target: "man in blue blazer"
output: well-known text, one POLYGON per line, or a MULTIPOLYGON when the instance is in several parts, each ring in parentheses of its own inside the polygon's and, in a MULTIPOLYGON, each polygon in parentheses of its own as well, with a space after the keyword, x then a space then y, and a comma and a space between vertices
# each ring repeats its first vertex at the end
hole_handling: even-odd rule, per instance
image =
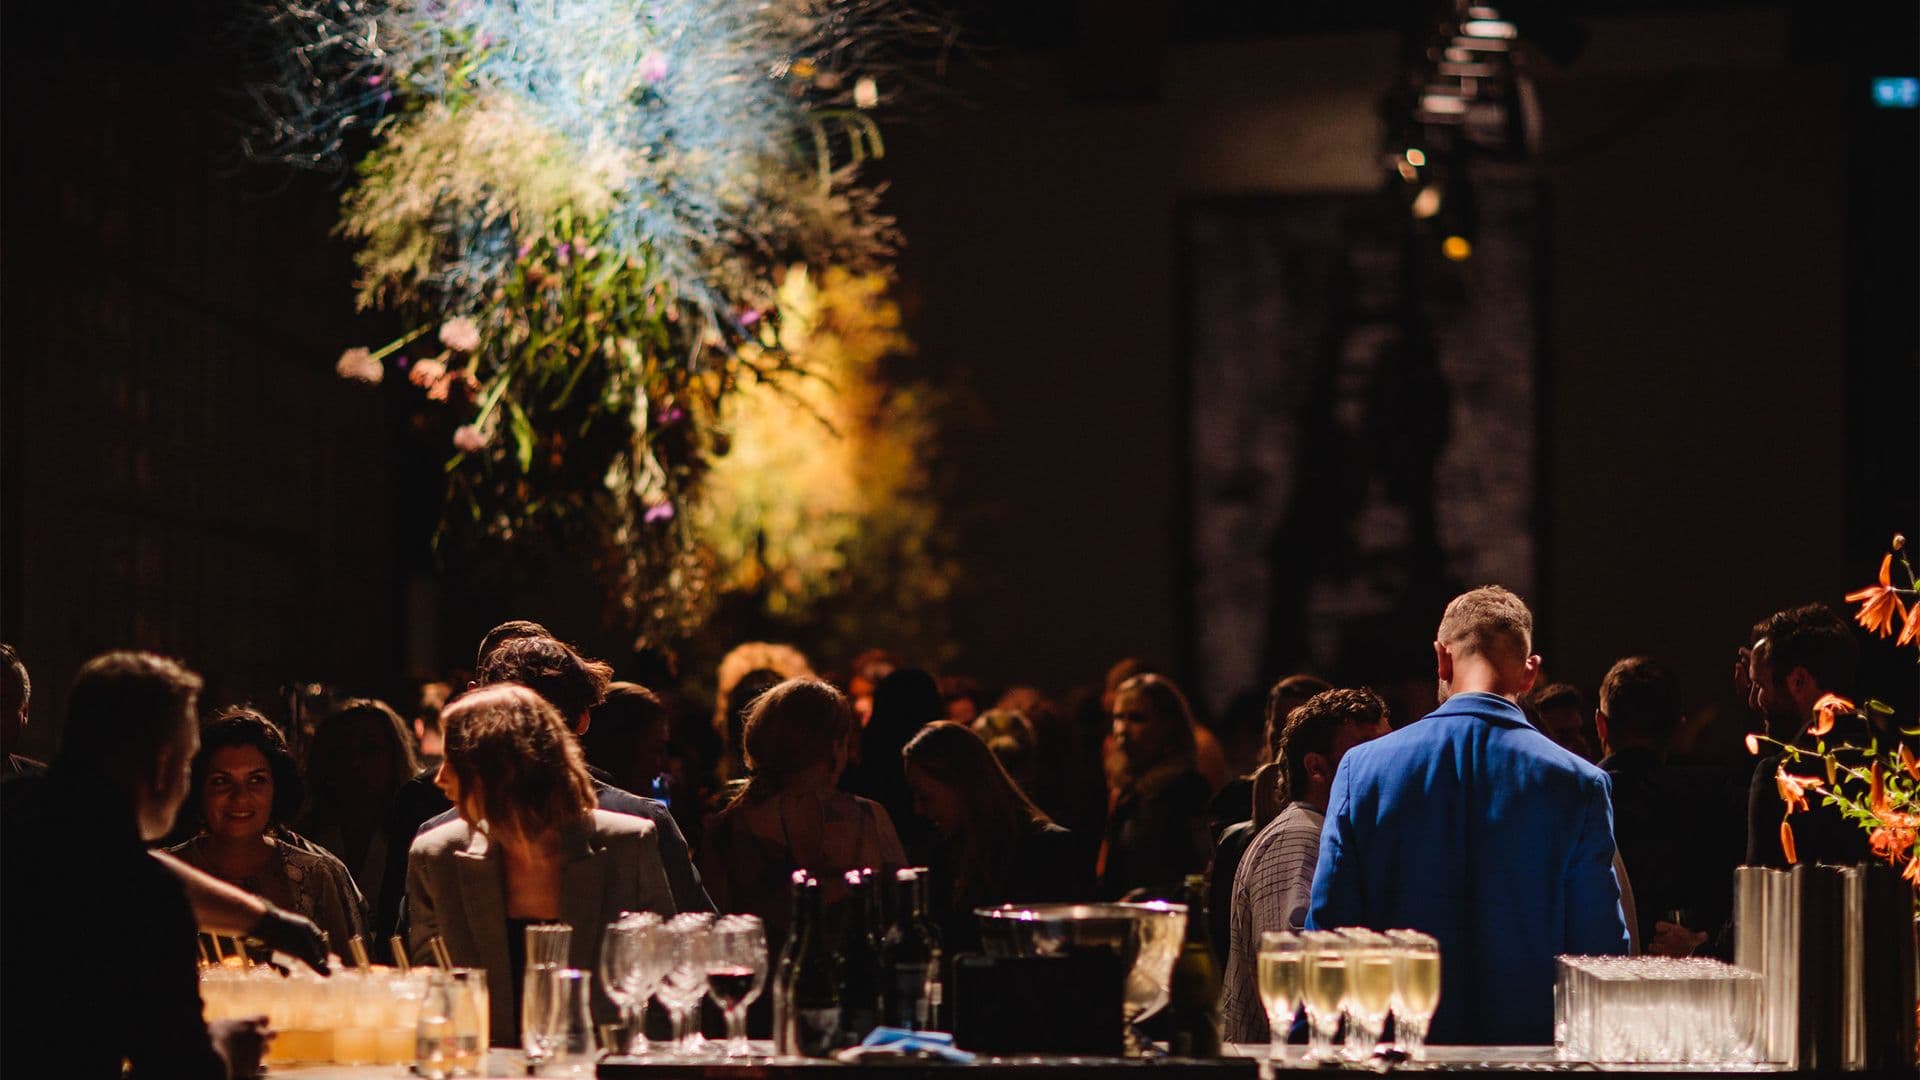
POLYGON ((1527 722, 1516 700, 1536 681, 1541 658, 1531 654, 1532 616, 1523 601, 1504 588, 1489 586, 1455 597, 1443 615, 1435 643, 1441 706, 1415 723, 1347 752, 1334 779, 1312 891, 1308 927, 1414 928, 1435 936, 1442 949, 1442 995, 1428 1038, 1435 1043, 1508 1045, 1552 1042, 1554 958, 1562 954, 1625 954, 1629 943, 1612 864, 1614 848, 1608 781, 1601 771, 1559 746, 1527 722))

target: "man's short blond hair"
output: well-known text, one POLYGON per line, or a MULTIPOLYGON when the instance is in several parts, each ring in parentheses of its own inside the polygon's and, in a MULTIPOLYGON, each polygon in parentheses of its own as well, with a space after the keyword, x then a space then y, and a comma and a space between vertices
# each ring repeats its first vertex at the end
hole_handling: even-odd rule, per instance
POLYGON ((1438 628, 1436 640, 1457 655, 1474 654, 1486 657, 1509 656, 1524 660, 1532 651, 1533 617, 1523 600, 1505 587, 1488 585, 1463 593, 1448 604, 1438 628))

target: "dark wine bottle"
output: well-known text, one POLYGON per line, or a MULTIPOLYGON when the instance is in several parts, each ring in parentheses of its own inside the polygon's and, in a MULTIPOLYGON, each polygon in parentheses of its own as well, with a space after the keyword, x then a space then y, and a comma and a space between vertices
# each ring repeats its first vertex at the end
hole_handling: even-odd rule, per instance
POLYGON ((883 1015, 890 1026, 915 1030, 931 1030, 937 1025, 942 1001, 941 960, 939 942, 926 917, 925 877, 914 869, 898 870, 895 883, 895 914, 881 945, 881 967, 883 974, 883 1015))
POLYGON ((1204 876, 1192 875, 1185 878, 1186 928, 1182 949, 1175 963, 1170 980, 1169 1020, 1171 1029, 1168 1045, 1173 1056, 1187 1058, 1211 1058, 1221 1056, 1221 1029, 1220 1008, 1222 981, 1210 945, 1206 907, 1207 885, 1204 876))
POLYGON ((881 1021, 881 975, 879 951, 870 919, 872 880, 871 870, 846 872, 848 892, 845 908, 846 916, 836 957, 839 973, 839 992, 841 1007, 841 1040, 843 1045, 859 1045, 881 1021))
POLYGON ((802 870, 794 874, 793 921, 779 967, 775 987, 775 1040, 777 1053, 785 1056, 828 1057, 836 1050, 840 1024, 838 979, 831 946, 821 920, 821 894, 818 882, 802 870))

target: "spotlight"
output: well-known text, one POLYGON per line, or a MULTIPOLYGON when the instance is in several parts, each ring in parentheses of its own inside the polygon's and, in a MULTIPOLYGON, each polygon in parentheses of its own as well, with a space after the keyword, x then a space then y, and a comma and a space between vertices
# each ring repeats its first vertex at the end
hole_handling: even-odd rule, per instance
POLYGON ((1442 189, 1436 184, 1429 184, 1418 193, 1411 204, 1411 212, 1414 218, 1422 220, 1430 219, 1438 214, 1443 204, 1442 189))
POLYGON ((1441 247, 1442 254, 1452 262, 1464 262, 1472 256, 1472 244, 1464 237, 1456 234, 1447 236, 1443 241, 1441 247))

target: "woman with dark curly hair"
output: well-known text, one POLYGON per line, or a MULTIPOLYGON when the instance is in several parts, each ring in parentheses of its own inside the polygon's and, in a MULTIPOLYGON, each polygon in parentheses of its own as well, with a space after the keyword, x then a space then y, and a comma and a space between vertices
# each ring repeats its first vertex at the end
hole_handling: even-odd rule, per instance
POLYGON ((299 768, 279 730, 259 712, 242 706, 224 710, 202 729, 200 749, 193 760, 188 807, 199 816, 200 833, 170 852, 194 867, 309 918, 327 934, 331 950, 345 954, 350 937, 366 935, 364 899, 341 860, 284 827, 300 808, 306 792, 299 768))

